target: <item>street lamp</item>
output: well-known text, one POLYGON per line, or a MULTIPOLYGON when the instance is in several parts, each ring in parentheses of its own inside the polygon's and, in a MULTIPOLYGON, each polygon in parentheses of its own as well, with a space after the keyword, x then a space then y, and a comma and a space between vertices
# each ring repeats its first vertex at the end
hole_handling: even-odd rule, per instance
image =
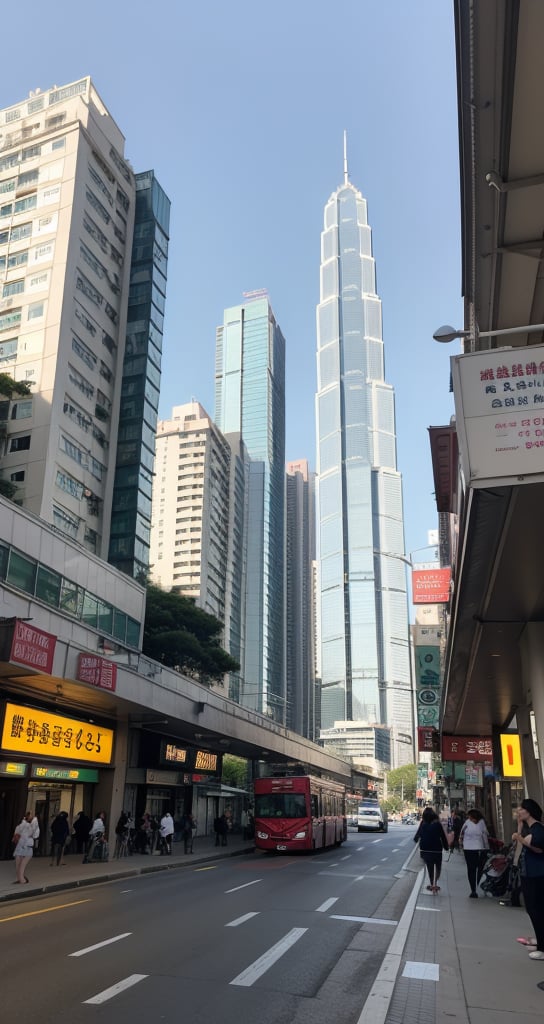
POLYGON ((471 337, 473 335, 478 338, 493 337, 504 335, 532 333, 544 331, 544 324, 534 324, 526 326, 498 329, 487 331, 480 331, 476 328, 474 331, 466 330, 458 330, 449 325, 443 325, 436 330, 433 335, 433 339, 440 343, 449 343, 456 339, 471 337))

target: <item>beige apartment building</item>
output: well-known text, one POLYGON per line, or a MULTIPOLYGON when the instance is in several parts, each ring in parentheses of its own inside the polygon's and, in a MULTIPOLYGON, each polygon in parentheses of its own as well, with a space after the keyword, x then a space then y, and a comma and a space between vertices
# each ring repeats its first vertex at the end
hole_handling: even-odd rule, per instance
POLYGON ((0 427, 0 469, 4 479, 16 485, 15 500, 105 560, 108 552, 128 296, 135 199, 134 174, 124 158, 124 137, 88 77, 66 86, 32 93, 25 100, 0 112, 0 371, 31 385, 30 397, 3 404, 0 427))

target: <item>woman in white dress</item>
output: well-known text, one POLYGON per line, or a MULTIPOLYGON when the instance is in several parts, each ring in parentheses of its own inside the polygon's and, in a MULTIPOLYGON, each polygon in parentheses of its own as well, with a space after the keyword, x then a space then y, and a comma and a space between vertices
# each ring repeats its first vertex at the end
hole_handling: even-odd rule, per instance
POLYGON ((16 844, 13 856, 15 857, 16 865, 16 881, 12 884, 22 884, 30 882, 25 873, 26 866, 33 855, 34 839, 39 838, 39 828, 32 812, 28 811, 24 816, 21 822, 15 830, 13 840, 16 844))

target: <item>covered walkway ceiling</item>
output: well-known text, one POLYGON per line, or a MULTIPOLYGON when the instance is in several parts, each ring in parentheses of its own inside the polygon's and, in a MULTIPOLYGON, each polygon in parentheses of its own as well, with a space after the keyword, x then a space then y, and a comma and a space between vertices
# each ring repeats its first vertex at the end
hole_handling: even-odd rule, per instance
MULTIPOLYGON (((502 345, 515 346, 542 344, 542 334, 533 332, 479 340, 477 332, 544 323, 544 1, 532 0, 455 0, 461 174, 463 281, 466 327, 474 333, 465 343, 465 351, 502 345)), ((523 699, 518 642, 526 622, 544 620, 544 588, 542 526, 544 511, 544 487, 540 483, 469 491, 461 517, 459 549, 445 674, 443 732, 485 735, 506 723, 523 699)), ((544 472, 544 450, 538 455, 544 472)))

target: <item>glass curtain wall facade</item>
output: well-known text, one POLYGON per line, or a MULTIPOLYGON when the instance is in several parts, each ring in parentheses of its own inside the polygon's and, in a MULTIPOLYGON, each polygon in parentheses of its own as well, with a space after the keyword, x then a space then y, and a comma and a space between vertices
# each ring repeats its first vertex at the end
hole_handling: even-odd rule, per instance
POLYGON ((287 728, 312 740, 316 739, 315 716, 314 580, 315 546, 315 475, 310 473, 307 459, 287 463, 286 486, 286 643, 287 728))
POLYGON ((216 362, 216 398, 215 421, 224 434, 240 433, 249 455, 245 642, 244 677, 241 683, 240 702, 284 724, 285 718, 284 592, 285 404, 285 340, 277 323, 267 298, 259 298, 224 311, 224 324, 217 331, 216 362))
POLYGON ((318 561, 319 565, 319 662, 321 674, 321 726, 327 729, 340 720, 381 722, 413 736, 407 602, 401 477, 397 470, 394 398, 393 388, 385 382, 381 302, 376 291, 376 277, 366 199, 348 180, 346 169, 344 184, 331 196, 325 208, 321 247, 320 301, 317 311, 317 355, 318 391, 316 396, 318 561))
POLYGON ((109 553, 109 562, 128 575, 145 579, 149 565, 152 485, 161 370, 163 327, 166 292, 170 208, 170 202, 151 170, 136 175, 136 206, 131 266, 126 341, 123 369, 116 465, 113 494, 109 553))

